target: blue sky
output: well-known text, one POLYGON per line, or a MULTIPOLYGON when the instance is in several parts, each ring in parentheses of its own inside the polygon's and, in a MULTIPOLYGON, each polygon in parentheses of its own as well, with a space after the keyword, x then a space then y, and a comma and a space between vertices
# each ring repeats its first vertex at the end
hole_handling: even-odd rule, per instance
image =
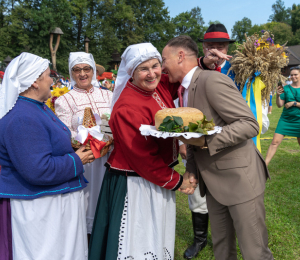
MULTIPOLYGON (((169 11, 171 17, 175 17, 177 15, 182 12, 189 11, 193 8, 198 6, 201 8, 201 12, 206 26, 211 19, 213 21, 218 20, 225 25, 227 29, 229 34, 231 35, 231 30, 236 21, 242 20, 242 18, 247 17, 252 21, 252 25, 257 24, 262 24, 268 21, 269 17, 272 13, 272 6, 277 0, 229 0, 205 0, 164 0, 165 4, 169 11)), ((293 3, 299 4, 299 0, 284 0, 285 7, 292 7, 293 3)))

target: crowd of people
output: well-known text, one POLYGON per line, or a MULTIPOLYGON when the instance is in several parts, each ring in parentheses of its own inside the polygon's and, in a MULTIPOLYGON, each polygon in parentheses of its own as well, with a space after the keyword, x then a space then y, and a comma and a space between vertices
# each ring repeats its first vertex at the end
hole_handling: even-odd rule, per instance
POLYGON ((26 52, 13 59, 6 70, 0 91, 0 164, 2 168, 0 176, 0 260, 75 260, 174 259, 176 215, 176 190, 187 195, 192 216, 194 243, 183 253, 184 259, 193 259, 207 244, 208 224, 210 220, 213 249, 216 260, 237 259, 236 236, 244 259, 249 260, 268 260, 274 259, 268 245, 268 234, 265 222, 264 191, 269 174, 267 166, 285 135, 296 136, 300 142, 297 125, 300 94, 299 67, 290 69, 292 84, 277 88, 276 105, 285 106, 265 161, 252 139, 259 134, 261 127, 234 82, 234 73, 227 74, 230 67, 228 45, 233 42, 223 24, 211 24, 202 40, 205 57, 198 58, 198 45, 188 36, 179 36, 170 40, 160 54, 151 43, 141 43, 128 46, 123 54, 117 77, 99 84, 97 77, 101 68, 95 62, 92 54, 81 52, 72 52, 69 56, 70 91, 55 100, 55 114, 45 104, 51 93, 52 80, 50 76, 49 61, 41 57, 26 52), (165 108, 174 108, 177 98, 179 106, 197 108, 217 125, 222 127, 222 133, 187 139, 144 137, 139 132, 140 124, 155 125, 155 112, 165 108), (111 114, 109 123, 114 139, 114 144, 107 155, 95 159, 94 154, 83 145, 77 151, 73 150, 70 140, 75 137, 86 107, 90 107, 95 115, 111 114), (186 172, 182 175, 173 169, 178 162, 178 153, 185 160, 186 172))

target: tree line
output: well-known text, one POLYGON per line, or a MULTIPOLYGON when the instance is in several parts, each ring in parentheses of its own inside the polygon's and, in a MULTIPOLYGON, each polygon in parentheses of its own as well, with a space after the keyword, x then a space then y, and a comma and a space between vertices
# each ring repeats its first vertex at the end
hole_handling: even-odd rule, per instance
MULTIPOLYGON (((42 0, 0 0, 0 60, 4 60, 7 55, 14 57, 25 51, 50 59, 49 42, 49 32, 56 27, 62 28, 63 33, 57 53, 57 70, 68 75, 68 56, 71 51, 84 51, 84 38, 89 37, 89 52, 93 54, 96 62, 108 69, 112 53, 116 51, 122 53, 128 45, 141 42, 151 42, 160 52, 170 38, 183 34, 189 35, 198 42, 200 54, 202 55, 202 46, 196 39, 202 38, 209 25, 220 21, 209 21, 206 26, 199 6, 182 13, 171 19, 168 9, 165 5, 163 0, 42 0)), ((232 34, 239 42, 243 41, 243 34, 262 29, 271 29, 276 32, 275 37, 288 40, 291 38, 293 43, 300 44, 295 39, 300 39, 299 15, 300 5, 295 5, 291 8, 282 8, 280 0, 273 5, 273 15, 269 23, 252 26, 251 21, 247 18, 237 22, 233 29, 232 34), (291 28, 290 32, 287 28, 291 28)))
POLYGON ((251 19, 244 17, 241 21, 237 21, 234 25, 232 31, 232 37, 236 39, 241 44, 245 39, 244 34, 251 35, 262 30, 267 30, 271 31, 274 36, 275 43, 284 44, 287 42, 288 46, 296 45, 300 44, 300 5, 293 4, 291 8, 286 8, 282 0, 277 0, 272 6, 273 14, 269 18, 268 22, 264 24, 258 25, 252 25, 251 19))

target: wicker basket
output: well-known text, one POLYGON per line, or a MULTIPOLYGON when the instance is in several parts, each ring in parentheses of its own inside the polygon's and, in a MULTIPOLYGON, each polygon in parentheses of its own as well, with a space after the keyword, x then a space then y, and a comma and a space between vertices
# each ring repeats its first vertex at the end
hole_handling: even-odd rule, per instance
MULTIPOLYGON (((94 116, 90 107, 86 107, 84 111, 83 124, 84 127, 89 128, 96 126, 96 120, 94 116)), ((106 145, 102 148, 100 152, 101 156, 102 157, 108 153, 109 147, 113 142, 113 138, 111 136, 107 135, 104 136, 106 136, 108 140, 106 143, 106 145)), ((74 143, 72 141, 72 146, 75 151, 77 151, 82 145, 82 144, 78 142, 74 143)), ((90 147, 89 140, 87 144, 86 145, 86 149, 84 150, 88 150, 92 149, 90 147)))

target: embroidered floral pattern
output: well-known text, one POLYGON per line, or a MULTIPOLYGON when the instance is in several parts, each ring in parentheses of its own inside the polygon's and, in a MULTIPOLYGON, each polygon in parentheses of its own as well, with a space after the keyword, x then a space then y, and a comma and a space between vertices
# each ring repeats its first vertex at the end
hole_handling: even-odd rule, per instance
POLYGON ((167 108, 165 104, 163 102, 159 96, 157 92, 154 92, 152 95, 152 96, 156 101, 161 108, 163 109, 167 108))
POLYGON ((167 248, 165 246, 164 248, 164 259, 162 260, 172 260, 171 255, 171 254, 167 248))
POLYGON ((78 121, 78 117, 83 117, 85 107, 91 107, 93 112, 98 114, 100 116, 104 113, 110 113, 110 108, 112 96, 112 92, 107 90, 98 89, 93 87, 88 91, 80 89, 75 87, 75 88, 66 94, 58 98, 55 102, 55 110, 57 115, 67 126, 71 130, 73 139, 77 136, 78 121))
MULTIPOLYGON (((147 252, 145 253, 144 254, 145 258, 142 259, 146 260, 160 260, 157 257, 157 255, 151 252, 147 252)), ((166 247, 165 249, 164 247, 164 256, 162 260, 172 260, 171 255, 171 254, 166 247)), ((132 256, 128 256, 126 257, 122 258, 124 259, 118 258, 118 260, 129 260, 136 259, 132 256)))

